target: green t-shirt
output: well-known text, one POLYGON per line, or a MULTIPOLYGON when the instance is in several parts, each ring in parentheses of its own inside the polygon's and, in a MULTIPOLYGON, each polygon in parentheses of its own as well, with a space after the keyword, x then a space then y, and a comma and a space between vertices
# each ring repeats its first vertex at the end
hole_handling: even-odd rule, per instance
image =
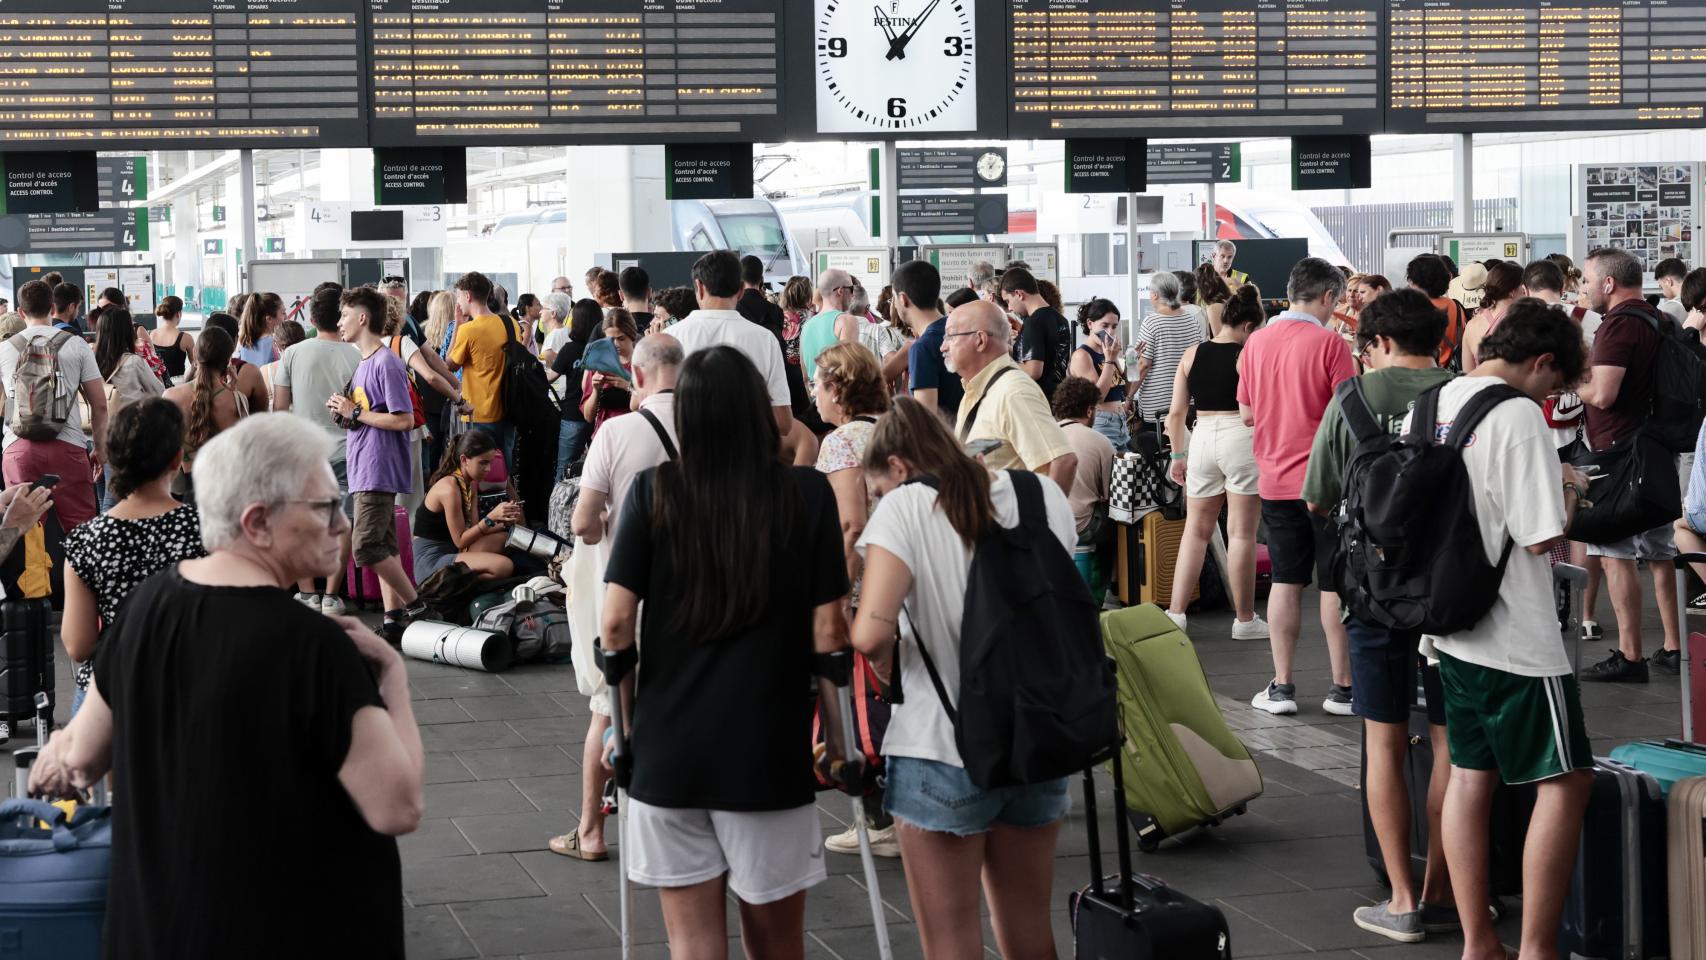
POLYGON ((844 311, 836 310, 826 310, 810 318, 802 327, 800 335, 800 356, 804 366, 805 375, 808 380, 815 377, 816 361, 819 354, 837 342, 835 327, 837 320, 844 311))
MULTIPOLYGON (((1302 491, 1303 499, 1310 504, 1331 508, 1339 504, 1343 496, 1341 486, 1346 463, 1355 450, 1356 441, 1343 417, 1336 395, 1329 403, 1314 439, 1302 491)), ((1451 371, 1439 368, 1419 369, 1391 367, 1362 374, 1361 381, 1366 399, 1377 420, 1391 433, 1398 434, 1415 399, 1423 392, 1454 377, 1451 371)))

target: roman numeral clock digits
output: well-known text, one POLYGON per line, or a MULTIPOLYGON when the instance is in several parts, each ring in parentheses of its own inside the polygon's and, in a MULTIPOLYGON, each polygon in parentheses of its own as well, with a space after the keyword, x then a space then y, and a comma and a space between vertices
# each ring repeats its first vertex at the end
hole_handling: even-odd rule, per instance
POLYGON ((815 0, 816 10, 817 127, 820 133, 880 133, 893 134, 974 131, 977 122, 974 0, 815 0))

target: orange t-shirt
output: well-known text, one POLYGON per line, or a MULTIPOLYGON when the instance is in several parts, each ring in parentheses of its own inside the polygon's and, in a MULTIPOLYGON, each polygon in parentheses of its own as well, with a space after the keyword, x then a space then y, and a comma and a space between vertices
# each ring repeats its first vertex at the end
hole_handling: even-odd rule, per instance
POLYGON ((1451 297, 1430 298, 1430 302, 1438 309, 1445 313, 1447 320, 1445 334, 1439 349, 1438 363, 1443 367, 1448 367, 1455 353, 1462 343, 1467 322, 1467 316, 1461 305, 1451 297))

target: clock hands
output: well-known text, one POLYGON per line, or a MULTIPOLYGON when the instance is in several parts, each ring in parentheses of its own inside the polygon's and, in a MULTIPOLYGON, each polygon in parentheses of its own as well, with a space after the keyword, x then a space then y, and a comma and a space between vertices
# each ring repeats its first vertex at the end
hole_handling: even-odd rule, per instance
POLYGON ((903 33, 897 37, 891 39, 891 45, 885 59, 905 59, 905 49, 909 42, 940 2, 940 0, 931 0, 919 16, 915 18, 903 33))
POLYGON ((888 18, 881 9, 880 5, 873 6, 876 21, 881 27, 886 37, 891 45, 891 51, 896 41, 896 36, 889 24, 888 18))

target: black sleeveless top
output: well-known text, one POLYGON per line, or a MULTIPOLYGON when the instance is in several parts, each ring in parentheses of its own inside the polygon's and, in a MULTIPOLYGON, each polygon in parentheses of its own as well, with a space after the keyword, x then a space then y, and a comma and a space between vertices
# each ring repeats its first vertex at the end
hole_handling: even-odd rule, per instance
POLYGON ((162 361, 169 377, 176 378, 185 375, 188 354, 180 345, 184 335, 181 331, 176 339, 170 346, 153 343, 154 349, 162 361))
POLYGON ((413 536, 423 540, 440 543, 452 543, 444 513, 431 510, 424 502, 415 511, 413 536))
POLYGON ((1243 344, 1218 342, 1210 340, 1199 344, 1187 378, 1188 387, 1198 412, 1237 412, 1239 408, 1237 397, 1239 379, 1236 366, 1243 344))

